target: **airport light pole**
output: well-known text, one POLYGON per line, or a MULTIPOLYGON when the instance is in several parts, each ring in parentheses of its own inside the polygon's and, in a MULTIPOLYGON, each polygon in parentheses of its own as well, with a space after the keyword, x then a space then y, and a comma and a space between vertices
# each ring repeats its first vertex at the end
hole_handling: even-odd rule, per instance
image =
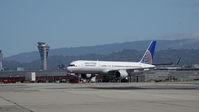
POLYGON ((3 64, 2 66, 3 60, 3 55, 1 49, 0 52, 0 71, 4 70, 3 69, 3 64))

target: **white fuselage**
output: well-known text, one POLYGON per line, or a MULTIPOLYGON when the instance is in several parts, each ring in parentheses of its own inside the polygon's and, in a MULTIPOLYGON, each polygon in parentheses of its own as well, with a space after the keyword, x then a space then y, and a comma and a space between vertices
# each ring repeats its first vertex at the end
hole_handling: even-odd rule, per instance
POLYGON ((109 71, 124 70, 128 70, 145 69, 152 68, 156 67, 154 65, 146 64, 138 62, 127 62, 111 61, 94 61, 78 60, 80 61, 75 61, 70 64, 67 68, 68 71, 71 72, 75 73, 90 74, 105 74, 109 72, 109 71))

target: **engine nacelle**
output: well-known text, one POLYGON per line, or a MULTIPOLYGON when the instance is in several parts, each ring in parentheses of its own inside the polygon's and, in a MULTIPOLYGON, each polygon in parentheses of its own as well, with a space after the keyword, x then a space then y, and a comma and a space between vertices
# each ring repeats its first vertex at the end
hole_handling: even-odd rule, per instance
POLYGON ((92 78, 93 75, 91 74, 81 74, 81 78, 85 79, 89 79, 92 78))
POLYGON ((116 77, 120 78, 123 79, 121 78, 126 78, 128 75, 127 71, 125 70, 120 70, 115 73, 116 77))

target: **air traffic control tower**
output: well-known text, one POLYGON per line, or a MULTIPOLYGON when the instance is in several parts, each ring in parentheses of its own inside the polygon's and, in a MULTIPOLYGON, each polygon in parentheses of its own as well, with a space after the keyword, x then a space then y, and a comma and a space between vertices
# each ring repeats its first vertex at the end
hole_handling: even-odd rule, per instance
POLYGON ((4 70, 3 69, 3 64, 2 66, 3 60, 3 55, 1 49, 0 52, 0 71, 4 70))
POLYGON ((40 54, 42 65, 43 70, 47 70, 47 61, 48 55, 49 47, 46 43, 42 42, 38 42, 38 46, 37 46, 40 54))

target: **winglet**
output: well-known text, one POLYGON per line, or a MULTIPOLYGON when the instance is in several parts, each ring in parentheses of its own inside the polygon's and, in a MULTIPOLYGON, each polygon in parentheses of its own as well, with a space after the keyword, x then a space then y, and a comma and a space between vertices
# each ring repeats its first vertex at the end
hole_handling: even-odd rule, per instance
POLYGON ((145 53, 140 61, 142 63, 148 64, 152 64, 155 50, 156 45, 156 41, 152 41, 149 46, 147 50, 146 49, 145 53))

